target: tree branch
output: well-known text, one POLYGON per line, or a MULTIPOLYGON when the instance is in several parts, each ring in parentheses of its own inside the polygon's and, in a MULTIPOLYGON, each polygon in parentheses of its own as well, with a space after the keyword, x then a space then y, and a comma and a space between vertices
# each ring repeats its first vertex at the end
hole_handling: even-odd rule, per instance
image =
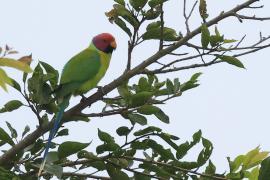
POLYGON ((102 176, 100 176, 89 174, 76 173, 70 172, 63 172, 62 176, 63 174, 63 177, 67 176, 65 177, 76 177, 85 178, 89 178, 101 180, 111 180, 111 178, 102 176))
MULTIPOLYGON (((96 102, 102 99, 104 95, 109 93, 125 81, 144 71, 145 68, 154 63, 159 59, 172 52, 186 43, 201 32, 201 27, 199 27, 194 30, 175 43, 168 47, 159 51, 147 59, 137 66, 132 69, 127 71, 122 75, 110 83, 103 87, 102 91, 99 90, 84 101, 79 103, 67 111, 64 115, 64 119, 69 118, 75 115, 80 114, 81 111, 96 102)), ((0 157, 0 165, 7 164, 11 162, 13 157, 20 152, 24 150, 23 149, 32 144, 41 136, 51 129, 55 121, 53 120, 49 122, 49 123, 37 128, 37 129, 27 136, 22 140, 7 151, 0 157)), ((236 16, 234 14, 260 0, 249 0, 245 2, 226 12, 222 12, 220 15, 205 23, 208 27, 213 25, 231 16, 236 16)), ((61 122, 64 123, 68 121, 61 122)))
POLYGON ((120 157, 125 159, 132 160, 133 160, 146 163, 151 163, 161 166, 169 167, 173 168, 182 172, 194 174, 199 175, 203 177, 212 178, 210 179, 217 180, 227 180, 227 178, 219 177, 211 175, 199 173, 199 172, 186 169, 182 168, 176 166, 161 162, 155 161, 149 161, 144 159, 132 157, 126 156, 125 156, 120 157))

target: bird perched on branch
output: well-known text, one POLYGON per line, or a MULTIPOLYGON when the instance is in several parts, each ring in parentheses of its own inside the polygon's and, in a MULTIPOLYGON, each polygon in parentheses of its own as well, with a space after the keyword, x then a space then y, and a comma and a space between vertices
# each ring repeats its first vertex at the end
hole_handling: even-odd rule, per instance
POLYGON ((55 91, 56 96, 58 103, 59 110, 54 121, 54 125, 50 132, 48 140, 43 157, 43 161, 41 165, 38 173, 38 177, 40 176, 44 168, 46 162, 46 158, 53 138, 57 131, 59 125, 64 113, 64 111, 68 106, 71 95, 82 95, 92 89, 97 87, 98 82, 102 79, 106 72, 110 64, 111 56, 117 45, 115 39, 111 34, 107 33, 103 33, 94 37, 89 47, 88 47, 70 59, 66 64, 63 69, 60 81, 60 85, 55 91))

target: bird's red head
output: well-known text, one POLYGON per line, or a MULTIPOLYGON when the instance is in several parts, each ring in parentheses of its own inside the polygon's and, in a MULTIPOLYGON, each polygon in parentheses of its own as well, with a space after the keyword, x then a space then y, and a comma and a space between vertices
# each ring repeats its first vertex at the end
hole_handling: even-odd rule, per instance
POLYGON ((94 37, 92 41, 96 48, 106 53, 112 53, 116 48, 117 47, 115 39, 111 34, 107 33, 104 33, 100 34, 94 37))

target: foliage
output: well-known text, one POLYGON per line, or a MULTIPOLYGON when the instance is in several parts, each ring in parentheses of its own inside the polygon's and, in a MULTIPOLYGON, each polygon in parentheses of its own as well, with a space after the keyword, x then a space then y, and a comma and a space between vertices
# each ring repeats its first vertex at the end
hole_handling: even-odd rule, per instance
MULTIPOLYGON (((13 68, 17 69, 26 73, 28 73, 32 72, 32 70, 29 65, 32 60, 32 56, 25 56, 17 60, 9 58, 6 58, 5 56, 13 54, 17 54, 18 52, 6 45, 4 49, 0 47, 0 56, 1 54, 0 61, 0 66, 4 66, 13 68)), ((7 86, 7 84, 14 87, 17 85, 12 78, 11 79, 1 67, 0 70, 0 87, 2 87, 6 92, 7 90, 6 84, 7 86)))
MULTIPOLYGON (((181 97, 186 92, 199 86, 198 80, 202 73, 195 73, 187 81, 180 81, 179 78, 163 79, 158 75, 160 74, 213 65, 217 63, 227 63, 239 68, 244 68, 243 63, 238 58, 243 55, 255 52, 269 46, 257 46, 268 40, 262 38, 259 42, 251 46, 239 48, 242 40, 227 39, 219 31, 217 26, 213 30, 211 26, 230 16, 235 16, 241 19, 253 19, 246 16, 236 16, 238 11, 245 9, 256 1, 249 0, 233 9, 230 14, 222 13, 209 23, 209 17, 206 0, 200 0, 198 11, 202 22, 195 31, 190 31, 189 20, 197 4, 195 3, 188 16, 184 7, 184 15, 187 34, 184 35, 166 24, 164 18, 164 6, 169 5, 169 0, 129 0, 129 2, 122 0, 115 0, 113 7, 106 15, 110 21, 122 29, 129 36, 127 66, 124 74, 108 85, 103 87, 103 92, 97 92, 66 111, 62 123, 54 140, 69 135, 69 129, 65 128, 63 124, 73 121, 87 121, 93 117, 104 117, 118 114, 127 121, 128 125, 113 129, 119 137, 113 137, 112 132, 106 132, 101 129, 97 129, 97 136, 101 142, 97 147, 93 147, 95 152, 89 150, 90 142, 65 141, 59 144, 53 142, 42 177, 49 180, 54 176, 64 179, 84 179, 88 178, 101 179, 108 179, 108 177, 101 177, 99 173, 108 175, 113 180, 124 179, 145 180, 156 179, 211 180, 209 179, 224 180, 229 179, 238 180, 246 178, 250 180, 266 180, 269 176, 269 162, 268 152, 262 151, 257 147, 246 154, 237 156, 233 161, 228 157, 229 170, 223 173, 218 173, 211 157, 214 147, 210 140, 203 136, 201 130, 194 133, 191 140, 187 141, 182 140, 173 134, 164 131, 161 127, 149 126, 147 122, 151 119, 167 124, 174 120, 161 107, 172 99, 181 97), (157 52, 137 66, 132 69, 131 62, 133 49, 143 43, 154 39, 159 45, 157 52), (99 100, 103 101, 104 107, 101 111, 89 114, 85 114, 81 111, 99 100), (199 53, 192 55, 178 53, 173 51, 180 49, 184 45, 199 53), (163 56, 177 56, 177 59, 166 63, 159 63, 163 56), (182 61, 191 60, 196 58, 202 63, 179 65, 182 61), (200 37, 201 42, 196 46, 189 41, 196 36, 200 37), (137 81, 128 81, 136 75, 140 76, 137 81), (234 54, 234 51, 248 50, 241 54, 234 54), (187 156, 192 153, 193 160, 188 160, 187 156), (77 173, 81 170, 87 170, 87 174, 77 173), (195 149, 199 150, 197 155, 190 151, 195 149), (154 62, 161 66, 155 70, 154 62), (67 173, 67 168, 75 170, 67 173), (113 94, 104 95, 114 90, 113 94)), ((31 75, 25 74, 20 83, 10 79, 1 68, 0 73, 4 80, 0 85, 5 89, 5 84, 10 84, 23 96, 24 102, 17 100, 12 100, 8 102, 0 109, 0 113, 6 113, 15 111, 20 108, 30 108, 35 115, 39 123, 37 129, 31 131, 27 124, 21 134, 6 121, 6 127, 0 128, 0 146, 10 147, 12 151, 4 150, 0 160, 0 179, 36 179, 36 175, 41 162, 46 142, 42 137, 52 126, 54 117, 58 110, 57 96, 52 92, 58 87, 59 72, 47 63, 39 61, 31 75), (23 140, 18 142, 18 137, 23 140), (24 88, 20 88, 22 83, 24 88)), ((17 61, 6 58, 0 58, 0 65, 10 66, 27 72, 31 71, 27 64, 27 56, 17 61)), ((6 54, 10 53, 6 47, 6 54)))

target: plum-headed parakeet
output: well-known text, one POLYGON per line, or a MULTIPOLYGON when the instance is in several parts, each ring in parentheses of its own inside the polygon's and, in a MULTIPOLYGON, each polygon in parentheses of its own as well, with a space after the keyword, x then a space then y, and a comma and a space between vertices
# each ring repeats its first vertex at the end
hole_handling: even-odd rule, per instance
POLYGON ((70 59, 66 64, 63 69, 59 87, 55 91, 56 96, 59 102, 59 110, 56 116, 55 120, 54 125, 50 133, 44 154, 42 163, 39 170, 38 176, 40 176, 43 169, 46 161, 46 157, 48 153, 51 142, 57 130, 63 115, 65 109, 68 105, 69 100, 72 95, 81 95, 96 87, 98 83, 102 78, 105 74, 109 66, 113 50, 116 48, 116 43, 115 39, 111 34, 107 33, 103 33, 94 37, 89 47, 88 47, 70 59))

